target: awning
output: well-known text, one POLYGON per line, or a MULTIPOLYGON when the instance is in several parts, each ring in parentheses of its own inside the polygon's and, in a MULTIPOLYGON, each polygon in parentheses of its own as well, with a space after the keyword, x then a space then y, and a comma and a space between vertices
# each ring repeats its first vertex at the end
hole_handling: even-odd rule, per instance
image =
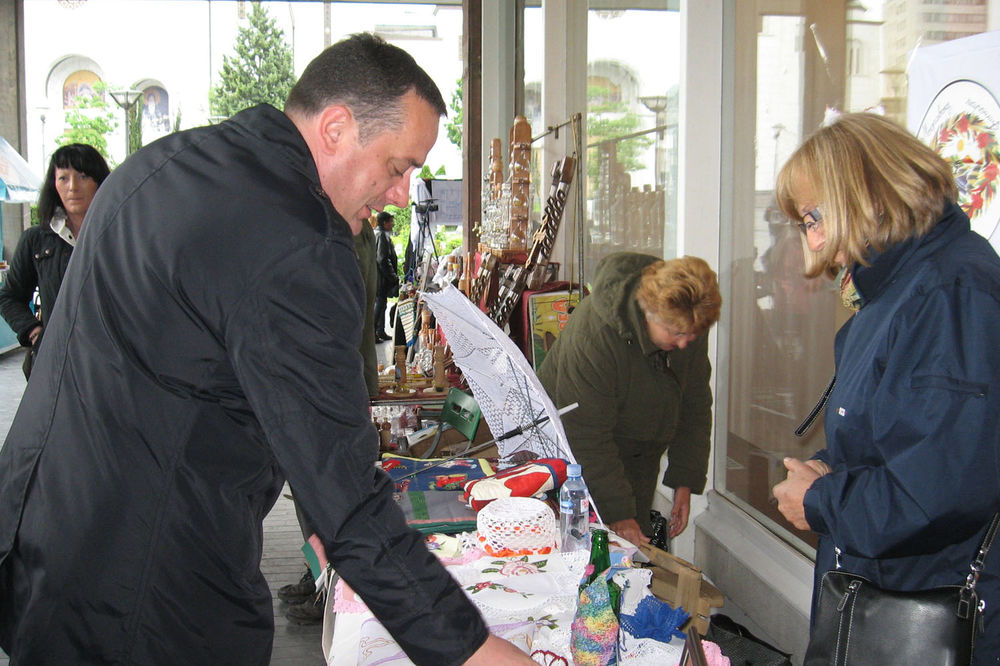
POLYGON ((0 136, 0 201, 11 203, 34 203, 37 197, 43 182, 35 174, 29 165, 21 156, 4 138, 0 136))

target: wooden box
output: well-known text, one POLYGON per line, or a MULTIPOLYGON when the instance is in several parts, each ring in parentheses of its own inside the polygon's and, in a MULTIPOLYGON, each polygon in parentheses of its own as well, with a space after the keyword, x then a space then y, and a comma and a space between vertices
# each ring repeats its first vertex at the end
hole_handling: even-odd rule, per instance
POLYGON ((707 631, 712 608, 722 607, 724 601, 722 593, 714 586, 703 578, 701 570, 690 563, 658 548, 647 544, 640 544, 639 548, 648 558, 652 564, 653 575, 650 588, 655 597, 675 607, 680 606, 692 616, 690 621, 703 636, 707 631))

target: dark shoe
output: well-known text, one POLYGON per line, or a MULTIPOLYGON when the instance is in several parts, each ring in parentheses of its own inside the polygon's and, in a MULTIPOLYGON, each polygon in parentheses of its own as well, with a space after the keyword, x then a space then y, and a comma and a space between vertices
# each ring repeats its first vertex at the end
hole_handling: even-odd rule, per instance
POLYGON ((312 575, 308 567, 298 583, 285 585, 278 590, 277 595, 280 600, 292 604, 298 604, 307 601, 316 595, 316 587, 315 580, 312 575))
POLYGON ((377 332, 375 337, 377 342, 382 342, 390 340, 391 336, 383 332, 377 332))
POLYGON ((315 593, 312 597, 301 603, 290 605, 285 613, 286 618, 292 623, 298 625, 314 625, 322 623, 324 614, 324 606, 322 593, 315 593))

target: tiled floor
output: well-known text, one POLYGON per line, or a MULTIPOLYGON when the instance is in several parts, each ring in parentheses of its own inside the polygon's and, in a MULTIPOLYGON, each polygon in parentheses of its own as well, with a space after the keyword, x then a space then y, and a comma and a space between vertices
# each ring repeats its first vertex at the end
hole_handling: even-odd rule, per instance
MULTIPOLYGON (((304 570, 304 562, 300 549, 302 539, 291 500, 281 496, 264 522, 264 547, 261 568, 268 582, 273 596, 282 585, 297 582, 304 570)), ((320 626, 299 626, 289 623, 284 616, 286 605, 274 597, 275 633, 271 664, 275 666, 322 666, 325 662, 322 655, 320 626)), ((4 439, 21 398, 25 383, 20 366, 24 354, 16 350, 0 356, 0 442, 4 439)), ((10 660, 0 651, 0 666, 8 666, 10 660)))

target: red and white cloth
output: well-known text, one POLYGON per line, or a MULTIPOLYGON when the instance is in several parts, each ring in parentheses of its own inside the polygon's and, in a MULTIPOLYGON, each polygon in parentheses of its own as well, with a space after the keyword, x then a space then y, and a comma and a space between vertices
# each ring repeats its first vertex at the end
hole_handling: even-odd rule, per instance
POLYGON ((540 458, 524 464, 512 467, 485 478, 466 482, 463 487, 464 493, 463 497, 477 512, 494 500, 505 497, 531 497, 558 488, 565 482, 567 461, 560 458, 540 458))

